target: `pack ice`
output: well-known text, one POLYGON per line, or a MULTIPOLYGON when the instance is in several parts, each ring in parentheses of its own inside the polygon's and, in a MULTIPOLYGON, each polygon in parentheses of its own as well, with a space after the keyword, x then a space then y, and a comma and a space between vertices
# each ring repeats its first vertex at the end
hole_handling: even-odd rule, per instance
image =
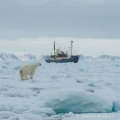
POLYGON ((87 114, 91 113, 92 114, 104 114, 106 113, 110 115, 114 115, 115 120, 119 120, 120 116, 120 61, 86 61, 80 60, 77 64, 71 63, 56 64, 54 63, 49 64, 42 60, 41 59, 42 66, 37 69, 34 76, 33 80, 20 81, 19 71, 20 67, 27 64, 32 64, 37 61, 1 61, 0 64, 0 120, 63 120, 71 120, 75 119, 76 120, 81 119, 76 117, 76 115, 87 114))

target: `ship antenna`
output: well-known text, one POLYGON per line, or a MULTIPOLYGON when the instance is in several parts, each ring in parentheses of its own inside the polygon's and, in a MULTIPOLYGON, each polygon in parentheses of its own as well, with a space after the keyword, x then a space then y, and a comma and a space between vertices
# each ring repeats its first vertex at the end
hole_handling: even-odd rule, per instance
POLYGON ((73 41, 71 39, 71 52, 70 56, 72 56, 72 50, 73 44, 72 46, 73 41))
POLYGON ((55 40, 54 42, 54 60, 55 58, 55 40))

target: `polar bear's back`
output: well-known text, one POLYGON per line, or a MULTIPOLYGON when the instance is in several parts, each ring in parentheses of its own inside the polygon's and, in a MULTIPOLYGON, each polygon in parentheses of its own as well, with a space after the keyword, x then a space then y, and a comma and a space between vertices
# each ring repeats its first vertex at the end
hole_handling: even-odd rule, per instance
POLYGON ((29 65, 26 65, 20 68, 22 69, 19 70, 28 69, 31 67, 29 65))
POLYGON ((20 71, 23 75, 27 75, 28 73, 28 76, 31 72, 31 70, 32 70, 30 66, 26 65, 22 67, 21 67, 20 71))

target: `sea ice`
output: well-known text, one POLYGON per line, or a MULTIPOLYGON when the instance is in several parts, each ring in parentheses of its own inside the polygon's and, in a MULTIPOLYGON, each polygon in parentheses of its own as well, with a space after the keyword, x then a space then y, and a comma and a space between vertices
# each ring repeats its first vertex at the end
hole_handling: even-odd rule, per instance
MULTIPOLYGON (((41 60, 42 66, 36 70, 34 79, 26 81, 20 81, 19 70, 20 66, 27 65, 31 64, 37 61, 8 61, 10 62, 4 61, 0 61, 0 120, 58 120, 80 120, 79 116, 82 112, 86 115, 90 114, 91 111, 93 115, 100 114, 105 114, 114 115, 114 120, 119 120, 120 116, 120 62, 116 61, 80 61, 76 64, 72 63, 67 63, 59 64, 53 63, 49 64, 41 60), (79 112, 80 114, 74 114, 79 112)), ((97 119, 100 120, 107 120, 105 119, 97 119)))

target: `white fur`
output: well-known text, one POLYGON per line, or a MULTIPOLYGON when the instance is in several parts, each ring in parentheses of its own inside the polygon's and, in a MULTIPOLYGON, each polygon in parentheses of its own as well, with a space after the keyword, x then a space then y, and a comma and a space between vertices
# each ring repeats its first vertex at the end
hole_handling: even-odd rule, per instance
POLYGON ((21 80, 28 80, 28 75, 30 75, 30 78, 33 79, 33 75, 35 74, 35 71, 37 67, 41 66, 41 63, 36 63, 32 65, 26 65, 22 67, 21 66, 20 72, 19 70, 21 80))

